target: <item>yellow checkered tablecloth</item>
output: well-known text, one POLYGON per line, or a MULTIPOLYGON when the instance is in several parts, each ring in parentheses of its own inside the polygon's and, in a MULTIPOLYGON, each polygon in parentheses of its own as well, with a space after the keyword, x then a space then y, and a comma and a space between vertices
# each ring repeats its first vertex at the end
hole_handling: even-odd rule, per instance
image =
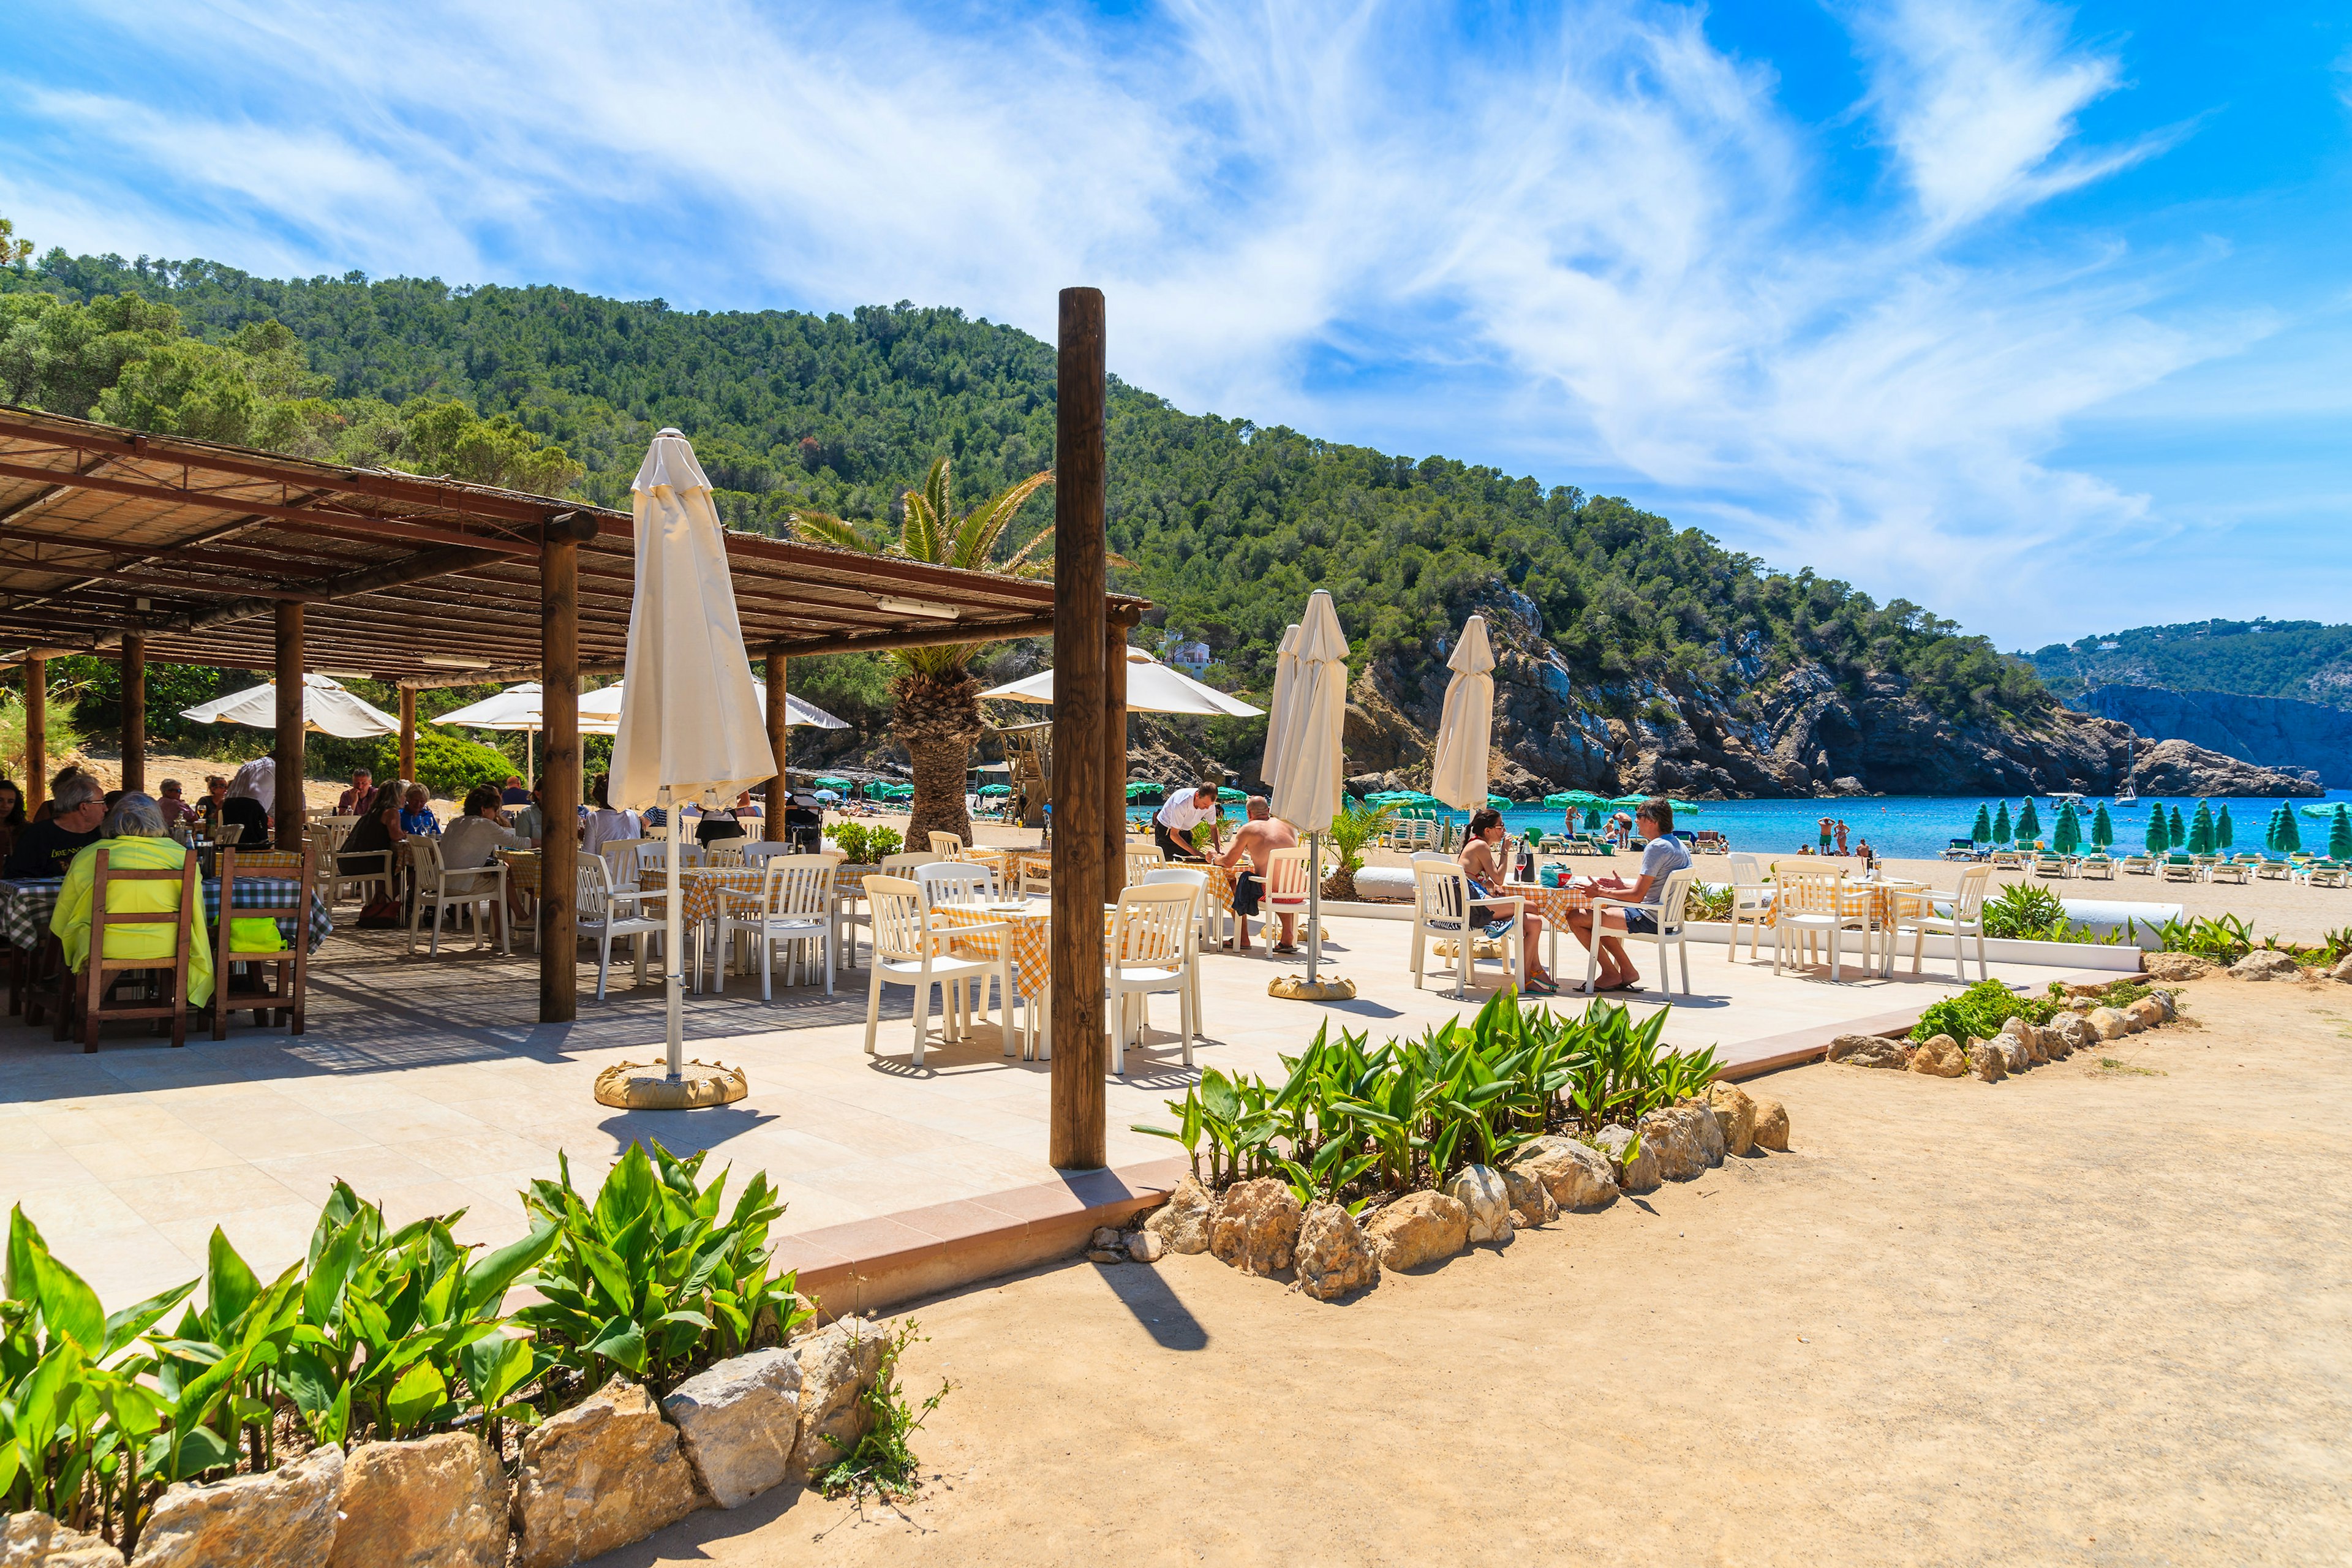
MULTIPOLYGON (((1019 880, 1027 867, 1034 864, 1041 870, 1050 870, 1051 854, 1046 850, 1003 851, 1003 871, 1000 878, 1000 886, 1017 891, 1019 880)), ((1197 867, 1208 872, 1207 891, 1219 908, 1229 914, 1233 910, 1234 870, 1216 865, 1193 862, 1171 863, 1197 867)))
MULTIPOLYGON (((719 912, 721 895, 729 892, 758 898, 764 889, 764 868, 691 867, 679 868, 680 918, 691 923, 716 920, 719 912)), ((667 888, 667 871, 660 869, 642 870, 638 885, 646 891, 661 891, 667 888)))
POLYGON ((1014 987, 1023 996, 1041 996, 1050 968, 1050 913, 1047 906, 1040 902, 1030 911, 1003 911, 973 907, 950 906, 935 908, 931 913, 940 923, 951 929, 1001 925, 1002 931, 982 931, 956 940, 956 947, 971 955, 995 958, 1004 954, 1009 942, 1014 987))
POLYGON ((1594 901, 1589 890, 1583 889, 1552 888, 1512 882, 1505 885, 1499 896, 1521 899, 1526 910, 1556 924, 1566 915, 1583 912, 1592 907, 1594 901))
POLYGON ((510 889, 536 898, 540 893, 541 860, 537 850, 499 850, 499 857, 509 869, 508 879, 510 889))
MULTIPOLYGON (((278 849, 264 850, 239 850, 236 854, 236 866, 241 870, 252 870, 264 868, 299 870, 302 858, 301 852, 278 849)), ((325 869, 328 857, 321 855, 321 868, 325 869)))

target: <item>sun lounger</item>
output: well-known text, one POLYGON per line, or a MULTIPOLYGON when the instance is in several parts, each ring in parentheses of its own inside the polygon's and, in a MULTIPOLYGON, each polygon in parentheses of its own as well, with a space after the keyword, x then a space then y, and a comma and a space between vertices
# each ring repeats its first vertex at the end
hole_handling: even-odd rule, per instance
POLYGON ((2195 881, 2199 879, 2199 869, 2192 858, 2185 854, 2174 854, 2166 857, 2162 866, 2162 879, 2166 881, 2195 881))
POLYGON ((2116 860, 2105 854, 2094 854, 2082 858, 2076 864, 2076 874, 2086 879, 2113 879, 2116 873, 2116 860))
POLYGON ((2260 879, 2277 880, 2291 880, 2291 868, 2286 861, 2264 858, 2259 860, 2253 868, 2255 876, 2260 879))
POLYGON ((2130 855, 2123 858, 2120 862, 2120 868, 2125 874, 2140 875, 2154 875, 2155 868, 2153 859, 2146 855, 2130 855))
POLYGON ((2063 858, 2054 855, 2042 855, 2035 858, 2032 868, 2034 874, 2038 877, 2052 879, 2064 879, 2068 874, 2066 864, 2063 858))
POLYGON ((2216 883, 2228 882, 2241 884, 2251 883, 2252 871, 2247 865, 2234 861, 2220 861, 2209 868, 2208 879, 2216 883))
POLYGON ((2319 860, 2311 867, 2305 878, 2305 885, 2315 887, 2345 888, 2347 884, 2347 868, 2342 863, 2332 860, 2319 860))

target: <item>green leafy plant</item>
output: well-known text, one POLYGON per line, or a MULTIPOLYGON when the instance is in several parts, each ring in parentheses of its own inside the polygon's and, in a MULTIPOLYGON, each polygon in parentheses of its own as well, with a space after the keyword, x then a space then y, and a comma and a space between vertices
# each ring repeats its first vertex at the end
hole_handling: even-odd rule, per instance
POLYGON ((1964 1045, 1971 1038, 1990 1039, 2010 1017, 2018 1016, 2036 1025, 2046 1023, 2063 1009, 2063 1004, 2054 998, 2031 998, 2019 996, 2003 982, 1986 981, 1969 987, 1959 994, 1930 1005, 1912 1029, 1910 1038, 1923 1041, 1941 1033, 1964 1045))
POLYGON ((911 1495, 919 1479, 919 1461, 911 1447, 911 1440, 954 1387, 948 1379, 918 1407, 909 1405, 897 1373, 905 1347, 920 1340, 916 1322, 909 1319, 886 1338, 877 1377, 860 1397, 869 1415, 866 1430, 853 1446, 827 1434, 826 1439, 842 1457, 816 1475, 814 1484, 826 1498, 875 1498, 896 1501, 911 1495))
POLYGON ((2200 916, 2164 922, 2158 929, 2164 951, 2190 953, 2227 965, 2245 957, 2255 945, 2250 921, 2225 912, 2217 916, 2200 916))
POLYGON ((1731 919, 1735 901, 1735 889, 1729 884, 1717 885, 1696 881, 1688 885, 1685 900, 1685 918, 1693 921, 1723 921, 1731 919))
POLYGON ((866 830, 866 842, 869 863, 878 863, 882 858, 900 852, 904 846, 904 839, 898 830, 885 826, 875 826, 866 830))
POLYGON ((1325 835, 1338 858, 1338 866, 1325 880, 1322 896, 1349 901, 1358 897, 1353 876, 1364 867, 1364 848, 1391 829, 1398 819, 1398 809, 1393 803, 1373 805, 1351 797, 1331 822, 1325 835))
POLYGON ((846 857, 847 863, 855 865, 873 864, 875 859, 870 847, 868 828, 861 823, 845 821, 834 825, 829 831, 835 847, 846 857))
MULTIPOLYGON (((422 783, 434 794, 460 799, 474 787, 501 785, 505 778, 520 771, 512 761, 497 749, 420 725, 415 737, 416 777, 411 782, 422 783)), ((376 746, 373 763, 374 778, 385 783, 399 776, 399 752, 396 740, 385 740, 376 746)))

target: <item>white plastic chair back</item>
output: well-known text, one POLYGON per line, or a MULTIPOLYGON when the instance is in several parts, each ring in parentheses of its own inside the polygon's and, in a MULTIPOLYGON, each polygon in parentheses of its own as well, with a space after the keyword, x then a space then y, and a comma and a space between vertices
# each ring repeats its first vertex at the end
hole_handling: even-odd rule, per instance
POLYGON ((1990 867, 1970 867, 1963 872, 1954 907, 1954 918, 1958 922, 1971 923, 1978 920, 1985 899, 1991 873, 1990 867))
POLYGON ((928 836, 930 853, 935 857, 950 860, 963 859, 966 845, 957 834, 942 831, 930 831, 928 836))
POLYGON ((871 945, 877 961, 920 963, 926 955, 929 942, 929 927, 922 886, 918 882, 877 874, 863 879, 871 919, 871 945))
POLYGON ((1119 967, 1175 968, 1182 963, 1186 934, 1191 925, 1196 889, 1176 883, 1129 887, 1119 897, 1109 948, 1109 963, 1119 967))
POLYGON ((927 909, 947 905, 979 906, 986 902, 992 893, 993 879, 986 866, 959 860, 936 861, 916 868, 914 880, 923 889, 927 909))
POLYGON ((878 864, 882 875, 909 880, 918 868, 940 862, 943 857, 929 851, 905 851, 882 858, 878 864))
POLYGON ((575 862, 577 906, 580 917, 593 922, 601 922, 610 918, 614 889, 609 865, 599 856, 583 856, 575 862))
POLYGON ((1689 888, 1696 874, 1696 868, 1687 867, 1669 874, 1661 889, 1657 917, 1657 935, 1668 937, 1680 935, 1687 919, 1689 888))
POLYGON ((770 859, 795 853, 793 846, 786 842, 761 840, 742 842, 738 852, 745 867, 762 868, 770 859))
POLYGON ((1305 906, 1309 895, 1308 850, 1303 847, 1272 850, 1268 855, 1264 902, 1268 905, 1305 906))
POLYGON ((766 858, 762 884, 761 909, 768 917, 820 920, 829 917, 835 859, 824 855, 781 855, 766 858))
POLYGON ((1423 926, 1459 931, 1467 926, 1470 889, 1466 874, 1450 858, 1429 856, 1417 858, 1413 864, 1417 921, 1423 926))
POLYGON ((1151 868, 1163 863, 1165 858, 1156 845, 1139 846, 1129 844, 1125 847, 1125 878, 1129 884, 1141 883, 1151 868))

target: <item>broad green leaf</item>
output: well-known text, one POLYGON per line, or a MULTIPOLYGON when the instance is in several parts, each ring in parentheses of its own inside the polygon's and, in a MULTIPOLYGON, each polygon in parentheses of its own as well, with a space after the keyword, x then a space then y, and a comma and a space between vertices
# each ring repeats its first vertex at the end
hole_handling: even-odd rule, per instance
POLYGON ((259 1282, 218 1226, 214 1227, 209 1242, 205 1277, 205 1316, 214 1338, 220 1338, 228 1326, 237 1321, 261 1290, 259 1282))
POLYGON ((105 1328, 106 1353, 110 1357, 140 1337, 174 1306, 186 1300, 195 1288, 197 1281, 191 1280, 109 1316, 105 1328))
POLYGON ((440 1408, 446 1394, 446 1383, 440 1372, 428 1362, 419 1361, 407 1369, 394 1386, 386 1400, 386 1412, 396 1429, 408 1430, 440 1408))

